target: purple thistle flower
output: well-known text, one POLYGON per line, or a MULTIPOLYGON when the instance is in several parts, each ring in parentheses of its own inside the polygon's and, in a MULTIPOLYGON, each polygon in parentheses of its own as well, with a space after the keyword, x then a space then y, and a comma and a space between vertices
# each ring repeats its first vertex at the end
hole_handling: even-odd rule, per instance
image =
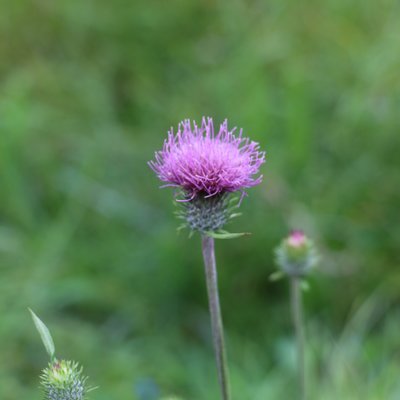
POLYGON ((257 176, 260 167, 265 161, 265 152, 259 151, 259 144, 243 137, 241 129, 238 135, 234 134, 236 128, 228 130, 227 119, 222 123, 218 133, 214 134, 214 126, 212 118, 203 118, 201 128, 193 121, 193 128, 189 119, 181 122, 178 127, 178 131, 175 135, 172 128, 169 132, 162 150, 155 153, 155 160, 149 162, 149 166, 153 169, 161 181, 166 182, 164 186, 181 187, 185 192, 186 200, 191 200, 200 195, 205 198, 238 191, 244 192, 244 189, 254 186, 260 183, 262 179, 262 175, 257 176))
POLYGON ((214 347, 219 381, 223 400, 230 400, 229 377, 224 340, 222 319, 219 301, 214 245, 214 238, 232 238, 243 234, 232 234, 221 229, 226 222, 239 214, 232 212, 232 200, 231 193, 239 191, 243 194, 245 189, 260 184, 263 175, 258 175, 260 166, 265 162, 265 153, 259 150, 259 144, 243 137, 241 129, 238 135, 234 134, 236 128, 229 131, 226 119, 220 126, 219 132, 215 135, 213 119, 204 117, 200 128, 193 121, 193 127, 189 119, 180 122, 176 135, 171 128, 161 151, 155 152, 155 160, 148 162, 150 166, 165 185, 179 188, 183 196, 181 210, 178 214, 192 231, 199 231, 202 236, 202 245, 214 347))

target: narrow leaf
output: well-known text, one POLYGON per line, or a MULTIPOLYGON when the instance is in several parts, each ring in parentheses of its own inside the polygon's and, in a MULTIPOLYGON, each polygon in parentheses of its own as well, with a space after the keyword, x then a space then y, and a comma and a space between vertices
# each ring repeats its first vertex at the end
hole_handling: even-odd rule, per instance
POLYGON ((250 233, 231 233, 224 231, 222 232, 206 232, 207 235, 216 239, 232 239, 248 235, 250 235, 250 233))
POLYGON ((53 340, 51 335, 47 327, 34 312, 30 309, 29 310, 30 312, 34 323, 36 328, 38 331, 43 343, 45 348, 51 359, 53 359, 55 354, 55 348, 53 340))

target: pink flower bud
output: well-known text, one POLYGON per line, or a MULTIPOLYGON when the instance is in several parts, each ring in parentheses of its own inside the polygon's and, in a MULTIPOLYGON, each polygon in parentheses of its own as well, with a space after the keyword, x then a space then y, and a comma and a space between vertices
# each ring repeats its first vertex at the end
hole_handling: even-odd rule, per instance
POLYGON ((313 241, 308 238, 302 230, 293 230, 288 237, 284 239, 276 250, 276 262, 282 270, 284 272, 291 276, 296 276, 300 277, 305 276, 316 263, 318 258, 313 241))
POLYGON ((293 247, 301 247, 305 242, 307 238, 306 237, 306 236, 302 230, 293 230, 290 234, 287 240, 289 245, 293 247))

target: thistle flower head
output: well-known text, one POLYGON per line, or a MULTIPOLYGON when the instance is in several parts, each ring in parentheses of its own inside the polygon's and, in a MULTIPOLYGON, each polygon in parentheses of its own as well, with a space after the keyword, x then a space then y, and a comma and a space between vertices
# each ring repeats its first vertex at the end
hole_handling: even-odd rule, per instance
POLYGON ((47 400, 83 400, 88 390, 86 383, 87 377, 83 376, 81 367, 76 362, 62 360, 60 361, 56 360, 50 363, 47 368, 43 370, 41 377, 41 384, 44 390, 45 398, 47 400))
POLYGON ((288 238, 286 239, 288 244, 291 248, 296 249, 303 247, 306 243, 307 242, 307 238, 303 231, 299 230, 293 230, 290 234, 288 238))
POLYGON ((183 189, 190 199, 200 195, 204 197, 210 197, 229 192, 242 191, 247 188, 257 185, 261 182, 262 176, 258 175, 261 164, 265 162, 265 153, 259 150, 259 144, 242 136, 242 130, 235 136, 235 128, 229 131, 226 119, 220 126, 218 133, 214 133, 214 124, 211 118, 203 118, 200 128, 195 123, 191 124, 190 120, 185 120, 180 123, 176 135, 171 128, 162 150, 155 153, 155 159, 149 163, 161 181, 166 182, 166 186, 174 186, 183 189))
POLYGON ((259 173, 260 166, 265 162, 265 152, 260 151, 259 144, 242 136, 242 131, 235 133, 236 128, 229 130, 226 120, 221 124, 218 133, 214 132, 214 126, 212 118, 203 118, 200 128, 196 123, 186 119, 180 123, 176 135, 171 128, 162 150, 155 153, 155 159, 149 165, 165 185, 179 188, 183 198, 184 207, 183 214, 188 226, 193 230, 197 230, 201 232, 214 232, 222 227, 230 217, 228 206, 230 202, 227 198, 229 194, 237 191, 244 193, 245 189, 261 183, 262 177, 259 173))
POLYGON ((276 250, 276 262, 282 270, 284 272, 291 276, 304 277, 316 263, 318 258, 313 241, 306 236, 302 230, 295 230, 290 233, 288 237, 284 239, 276 250))

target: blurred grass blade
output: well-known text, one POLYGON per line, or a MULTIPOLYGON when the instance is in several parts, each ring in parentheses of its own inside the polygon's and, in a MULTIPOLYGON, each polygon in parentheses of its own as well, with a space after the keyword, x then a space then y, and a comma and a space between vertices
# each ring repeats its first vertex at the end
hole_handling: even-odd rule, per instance
POLYGON ((35 325, 39 333, 45 348, 51 359, 53 359, 55 354, 55 349, 54 342, 50 333, 50 332, 46 326, 34 312, 30 309, 29 310, 30 312, 35 325))

